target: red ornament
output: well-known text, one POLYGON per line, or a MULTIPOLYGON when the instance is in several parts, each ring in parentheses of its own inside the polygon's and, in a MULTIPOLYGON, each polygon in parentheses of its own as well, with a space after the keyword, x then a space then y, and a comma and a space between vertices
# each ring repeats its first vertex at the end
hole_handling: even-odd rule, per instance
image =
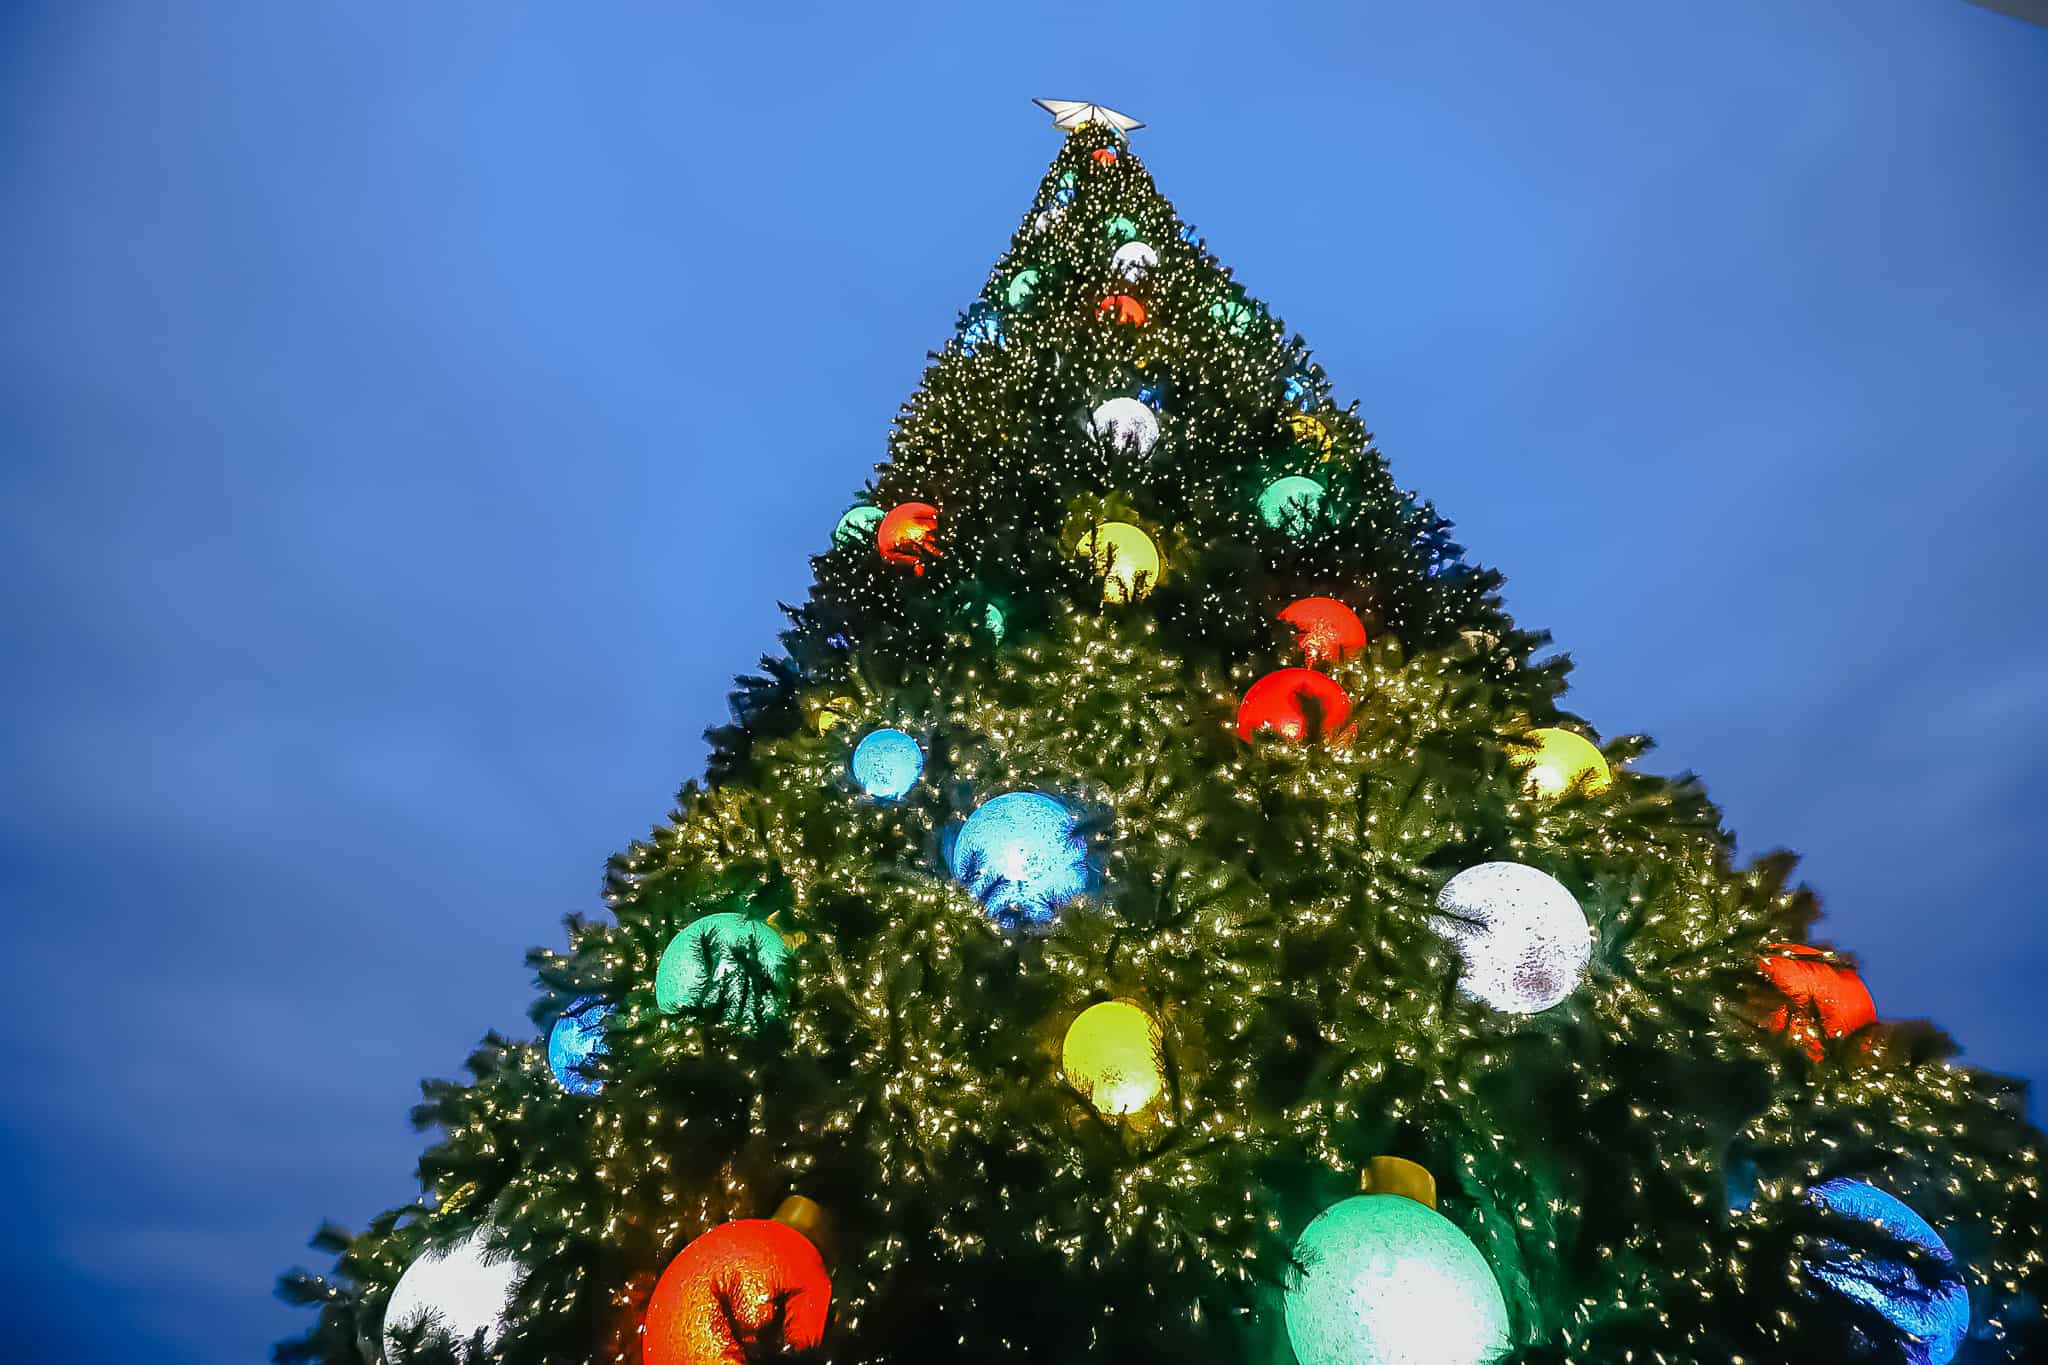
POLYGON ((940 554, 936 540, 938 511, 932 505, 920 502, 907 502, 892 508, 878 525, 877 536, 879 552, 886 561, 911 564, 917 574, 922 575, 925 569, 925 560, 938 558, 940 554))
POLYGON ((1367 645, 1367 634, 1363 623, 1354 611, 1341 601, 1327 597, 1309 597, 1292 602, 1278 614, 1278 619, 1294 627, 1305 659, 1311 665, 1339 662, 1361 651, 1367 645))
POLYGON ((1109 317, 1114 321, 1139 326, 1144 325, 1147 315, 1144 305, 1129 295, 1115 294, 1105 298, 1098 307, 1098 317, 1109 317))
POLYGON ((1760 960, 1761 969, 1788 1001, 1770 1016, 1769 1026, 1802 1046, 1811 1058, 1818 1061, 1824 1053, 1824 1039, 1842 1037, 1877 1020, 1875 1002, 1860 976, 1849 967, 1821 960, 1822 951, 1802 944, 1770 944, 1769 954, 1760 960))
POLYGON ((753 1339, 781 1315, 782 1340, 797 1350, 815 1346, 821 1339, 829 1307, 831 1286, 818 1250, 804 1234, 783 1223, 765 1219, 745 1219, 716 1226, 689 1243, 661 1274, 644 1314, 644 1365, 741 1365, 745 1357, 741 1342, 753 1339))
POLYGON ((1309 709, 1312 705, 1319 712, 1322 736, 1337 739, 1350 716, 1351 701, 1341 687, 1327 675, 1307 668, 1289 668, 1276 671, 1256 681, 1245 695, 1239 708, 1237 730, 1240 738, 1248 742, 1261 732, 1270 730, 1289 742, 1300 743, 1309 736, 1309 709))
POLYGON ((1117 152, 1113 149, 1105 147, 1094 150, 1091 155, 1094 161, 1099 164, 1106 165, 1114 163, 1117 159, 1117 152))

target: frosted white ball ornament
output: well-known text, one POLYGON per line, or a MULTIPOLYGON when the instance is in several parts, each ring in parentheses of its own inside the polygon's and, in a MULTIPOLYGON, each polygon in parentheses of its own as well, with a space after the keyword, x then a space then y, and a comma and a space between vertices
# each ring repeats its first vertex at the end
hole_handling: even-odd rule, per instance
POLYGON ((1521 1015, 1540 1013, 1564 1001, 1578 985, 1591 958, 1591 940, 1584 911, 1563 883, 1536 868, 1505 861, 1480 864, 1458 873, 1441 889, 1430 926, 1457 948, 1462 960, 1460 991, 1500 1011, 1521 1015))
POLYGON ((401 1275, 386 1306, 383 1321, 384 1355, 394 1357, 400 1334, 426 1321, 432 1332, 444 1332, 457 1343, 466 1344, 481 1330, 486 1348, 497 1343, 518 1284, 525 1277, 527 1268, 509 1256, 494 1255, 488 1248, 488 1230, 479 1229, 450 1247, 422 1252, 401 1275))
POLYGON ((1135 240, 1126 243, 1117 249, 1111 259, 1112 269, 1125 280, 1141 280, 1159 263, 1156 251, 1145 242, 1135 240))
POLYGON ((1117 447, 1134 452, 1141 457, 1149 453, 1159 438, 1160 430, 1157 417, 1148 405, 1134 397, 1117 397, 1106 401, 1095 408, 1088 421, 1090 434, 1106 438, 1117 447))

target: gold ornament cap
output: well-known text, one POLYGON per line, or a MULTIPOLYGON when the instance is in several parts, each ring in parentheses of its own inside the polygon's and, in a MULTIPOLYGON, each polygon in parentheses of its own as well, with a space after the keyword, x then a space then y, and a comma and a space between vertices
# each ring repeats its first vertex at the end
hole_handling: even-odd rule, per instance
POLYGON ((807 1197, 792 1194, 782 1201, 772 1216, 772 1220, 790 1227, 801 1233, 817 1248, 822 1256, 828 1255, 829 1223, 820 1205, 807 1197))
POLYGON ((1394 1156, 1375 1156, 1361 1171, 1361 1191, 1368 1193, 1401 1195, 1433 1209, 1437 1207, 1436 1183, 1429 1171, 1418 1163, 1394 1156))

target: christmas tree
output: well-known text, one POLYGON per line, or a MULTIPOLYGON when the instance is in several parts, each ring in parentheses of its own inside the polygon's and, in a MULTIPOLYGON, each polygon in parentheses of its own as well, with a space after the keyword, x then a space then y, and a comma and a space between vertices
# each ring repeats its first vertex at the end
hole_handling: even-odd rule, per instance
POLYGON ((604 923, 571 917, 566 951, 535 950, 537 1041, 487 1036, 462 1082, 427 1082, 415 1121, 440 1134, 418 1168, 424 1195, 353 1235, 322 1229, 337 1272, 286 1275, 280 1293, 319 1312, 279 1361, 967 1362, 2006 1361, 2041 1350, 2048 1279, 2038 1144, 2017 1083, 1960 1067, 1932 1028, 1882 1022, 1847 957, 1812 942, 1817 906, 1783 854, 1744 863, 1698 782, 1639 771, 1640 736, 1605 741, 1562 706, 1567 664, 1503 610, 1498 573, 1470 564, 1433 507, 1397 486, 1354 407, 1155 189, 1114 110, 1049 101, 1065 139, 1006 253, 898 418, 875 476, 835 528, 777 655, 739 683, 707 769, 664 822, 609 863, 604 923))

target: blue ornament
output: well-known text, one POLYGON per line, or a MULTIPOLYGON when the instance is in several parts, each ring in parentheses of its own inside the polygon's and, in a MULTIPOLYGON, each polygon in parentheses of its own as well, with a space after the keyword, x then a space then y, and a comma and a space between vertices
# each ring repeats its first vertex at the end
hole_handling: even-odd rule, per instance
POLYGON ((1843 1296, 1874 1309, 1900 1329, 1907 1358, 1915 1365, 1945 1365, 1953 1359, 1969 1328, 1970 1306, 1966 1287, 1954 1267, 1954 1257, 1934 1229, 1902 1201, 1866 1182, 1839 1177, 1809 1189, 1807 1198, 1833 1214, 1876 1222, 1898 1240, 1919 1248, 1947 1269, 1931 1292, 1905 1260, 1853 1255, 1841 1243, 1832 1244, 1824 1258, 1808 1261, 1808 1272, 1843 1296))
POLYGON ((901 797, 913 787, 921 775, 924 759, 918 743, 911 735, 896 729, 880 729, 867 734, 855 749, 850 761, 851 777, 866 795, 879 801, 890 801, 901 797))
POLYGON ((1000 345, 1004 339, 999 314, 981 303, 969 309, 966 323, 960 335, 960 348, 965 355, 973 356, 983 345, 1000 345))
POLYGON ((1301 375, 1289 375, 1285 383, 1285 397, 1288 402, 1299 405, 1304 398, 1311 395, 1310 387, 1301 375))
POLYGON ((1159 383, 1150 383, 1140 387, 1135 395, 1139 401, 1156 410, 1163 410, 1164 404, 1163 390, 1159 383))
POLYGON ((592 1057, 608 1052, 604 1027, 615 1007, 590 994, 573 1001, 556 1020, 550 1032, 547 1046, 548 1064, 557 1082, 568 1094, 595 1095, 602 1089, 603 1081, 585 1074, 578 1068, 592 1057))
POLYGON ((1077 178, 1074 172, 1068 171, 1061 176, 1052 196, 1058 204, 1065 205, 1073 201, 1077 193, 1077 178))
POLYGON ((1059 905, 1086 891, 1089 881, 1088 851, 1084 840, 1076 831, 1077 817, 1063 802, 1037 791, 1019 791, 996 796, 978 807, 961 826, 949 855, 950 870, 996 917, 1045 922, 1059 905))
POLYGON ((1191 245, 1199 245, 1200 239, 1196 227, 1190 223, 1179 229, 1178 236, 1181 241, 1191 245))

